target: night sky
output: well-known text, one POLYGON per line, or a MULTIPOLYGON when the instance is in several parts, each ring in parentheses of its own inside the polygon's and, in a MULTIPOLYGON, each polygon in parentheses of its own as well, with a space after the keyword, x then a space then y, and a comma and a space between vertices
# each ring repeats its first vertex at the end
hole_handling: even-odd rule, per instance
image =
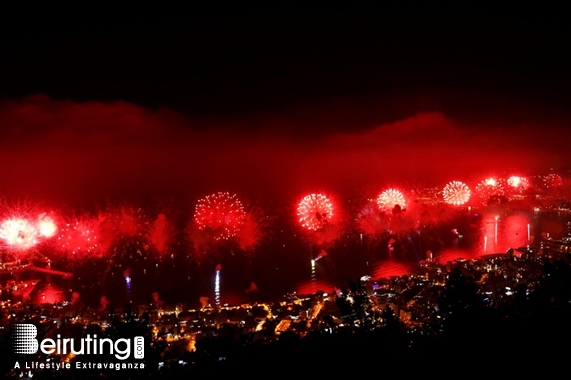
POLYGON ((564 175, 570 168, 569 127, 571 117, 570 28, 562 9, 520 5, 516 8, 442 8, 390 6, 314 9, 236 7, 232 8, 62 9, 6 9, 2 12, 0 40, 0 195, 7 198, 63 203, 72 206, 115 199, 186 197, 191 201, 214 191, 234 191, 245 197, 264 196, 294 203, 304 192, 321 190, 344 194, 362 193, 388 185, 410 186, 443 185, 450 180, 475 181, 484 175, 545 174, 552 169, 564 175))

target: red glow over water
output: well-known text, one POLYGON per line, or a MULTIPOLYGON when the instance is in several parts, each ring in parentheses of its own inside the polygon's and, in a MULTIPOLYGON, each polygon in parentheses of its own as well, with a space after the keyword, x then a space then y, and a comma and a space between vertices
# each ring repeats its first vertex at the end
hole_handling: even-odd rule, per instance
POLYGON ((440 264, 445 264, 450 261, 454 261, 458 259, 463 259, 470 260, 479 258, 482 254, 478 252, 458 249, 449 249, 444 251, 439 255, 434 260, 440 264))
POLYGON ((412 273, 411 272, 411 266, 410 264, 393 261, 389 260, 389 261, 378 262, 373 265, 373 271, 371 275, 372 279, 375 280, 383 278, 389 278, 395 276, 400 276, 412 273))
POLYGON ((316 280, 314 281, 308 281, 297 285, 296 289, 296 293, 304 295, 305 294, 313 294, 319 291, 323 291, 323 292, 331 294, 335 290, 335 285, 325 281, 316 280))

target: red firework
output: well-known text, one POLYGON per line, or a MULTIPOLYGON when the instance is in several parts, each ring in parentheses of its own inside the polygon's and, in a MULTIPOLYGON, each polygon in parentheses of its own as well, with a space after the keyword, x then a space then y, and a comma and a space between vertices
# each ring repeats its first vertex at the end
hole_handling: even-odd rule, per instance
POLYGON ((394 209, 394 207, 398 205, 402 209, 404 209, 406 205, 406 201, 403 193, 398 190, 390 188, 386 190, 379 195, 377 199, 377 204, 380 210, 383 211, 388 212, 394 209))
POLYGON ((513 199, 513 197, 521 195, 529 186, 529 182, 527 178, 522 176, 512 176, 507 179, 507 189, 506 191, 508 198, 513 199))
POLYGON ((482 181, 476 185, 475 192, 477 196, 478 196, 482 203, 487 203, 491 198, 495 197, 499 197, 504 195, 504 189, 500 181, 494 178, 487 178, 482 181))
POLYGON ((227 192, 219 192, 206 196, 198 201, 195 210, 194 218, 199 230, 207 232, 212 235, 215 240, 228 239, 236 235, 243 225, 246 217, 244 207, 235 194, 231 194, 227 192))
POLYGON ((462 182, 458 181, 452 181, 446 185, 442 191, 442 194, 445 202, 452 205, 461 205, 466 203, 470 198, 471 194, 470 190, 468 186, 462 182))
POLYGON ((149 239, 152 244, 159 253, 164 253, 166 249, 169 238, 169 233, 170 227, 165 214, 160 213, 154 222, 149 235, 149 239))
POLYGON ((133 207, 123 206, 115 209, 111 209, 105 212, 99 214, 100 230, 100 234, 108 237, 112 241, 117 238, 128 237, 146 236, 148 232, 149 224, 148 218, 145 213, 141 208, 133 207))
POLYGON ((549 188, 557 188, 562 186, 563 182, 563 180, 561 176, 552 173, 544 177, 543 181, 546 187, 549 188))
POLYGON ((60 249, 72 255, 77 255, 86 256, 93 255, 100 251, 98 244, 98 224, 97 220, 84 218, 86 219, 71 221, 63 225, 57 238, 60 249))
POLYGON ((525 188, 529 187, 529 182, 527 178, 526 177, 518 176, 510 176, 507 181, 508 185, 515 189, 522 190, 527 189, 525 188))
POLYGON ((254 209, 254 212, 250 211, 247 213, 242 228, 238 232, 236 236, 238 242, 241 249, 245 251, 252 251, 260 242, 262 238, 263 229, 267 227, 264 223, 263 219, 259 214, 258 216, 254 209))
POLYGON ((372 200, 358 213, 358 214, 356 219, 359 227, 365 234, 372 235, 379 234, 383 232, 387 229, 387 222, 384 215, 378 210, 378 206, 375 205, 372 200))
POLYGON ((329 224, 334 214, 333 204, 329 198, 322 194, 311 194, 304 197, 299 203, 297 209, 297 214, 300 225, 309 230, 318 230, 329 224))

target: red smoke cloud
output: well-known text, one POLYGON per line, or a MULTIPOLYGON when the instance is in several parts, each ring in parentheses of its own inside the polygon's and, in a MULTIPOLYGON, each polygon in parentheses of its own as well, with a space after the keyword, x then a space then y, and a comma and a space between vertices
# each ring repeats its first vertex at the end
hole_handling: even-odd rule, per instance
MULTIPOLYGON (((2 157, 0 164, 2 195, 14 198, 29 198, 77 204, 118 198, 153 197, 168 195, 183 195, 193 199, 204 192, 227 190, 284 197, 294 202, 292 195, 310 188, 326 188, 339 192, 348 191, 390 183, 443 185, 451 179, 466 180, 479 173, 518 171, 528 173, 566 166, 571 156, 560 134, 560 124, 547 116, 548 126, 542 124, 536 114, 532 122, 510 122, 503 118, 473 121, 450 117, 441 112, 424 112, 392 122, 351 131, 350 125, 329 129, 319 121, 319 115, 311 115, 317 133, 298 137, 299 126, 293 121, 284 121, 279 114, 228 121, 191 121, 167 109, 150 110, 125 102, 77 102, 51 99, 45 96, 33 96, 0 104, 0 119, 3 125, 0 142, 2 157)), ((319 112, 328 109, 323 105, 319 112)))

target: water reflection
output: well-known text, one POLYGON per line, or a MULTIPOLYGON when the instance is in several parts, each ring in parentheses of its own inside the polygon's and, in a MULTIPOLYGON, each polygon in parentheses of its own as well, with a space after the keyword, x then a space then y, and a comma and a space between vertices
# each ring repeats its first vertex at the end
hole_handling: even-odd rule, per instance
MULTIPOLYGON (((528 245, 537 246, 542 240, 562 238, 568 234, 567 225, 571 220, 571 214, 551 212, 489 212, 477 214, 469 210, 466 214, 449 215, 438 222, 434 219, 427 220, 426 223, 413 221, 400 228, 391 230, 375 230, 374 234, 358 234, 348 235, 335 244, 311 266, 306 253, 275 258, 262 262, 267 257, 261 254, 255 260, 235 258, 229 265, 221 285, 220 296, 223 303, 234 304, 261 299, 273 300, 286 292, 296 291, 301 294, 313 293, 319 290, 330 292, 337 287, 345 286, 365 275, 370 275, 373 280, 414 273, 422 260, 428 260, 430 255, 434 261, 444 264, 459 258, 474 259, 486 254, 504 253, 509 249, 528 245), (260 287, 260 291, 248 288, 253 280, 260 287), (269 260, 273 266, 268 265, 269 260)), ((211 270, 201 269, 194 282, 188 274, 188 281, 163 284, 162 289, 168 289, 173 302, 179 302, 186 296, 191 302, 205 295, 213 302, 215 294, 214 283, 211 270)), ((100 283, 95 282, 84 285, 78 280, 87 274, 77 274, 75 286, 63 279, 54 279, 62 282, 62 289, 72 289, 81 293, 84 300, 98 300, 104 292, 100 283)), ((127 298, 132 296, 134 300, 145 300, 154 289, 155 283, 134 280, 127 298)), ((14 276, 4 276, 4 285, 13 280, 42 279, 36 272, 24 272, 14 276)), ((69 299, 70 292, 62 293, 47 287, 40 294, 39 302, 62 295, 69 299)), ((125 278, 120 276, 120 288, 116 288, 113 294, 118 300, 116 304, 122 305, 121 301, 125 298, 125 278)), ((8 298, 12 292, 8 286, 0 291, 0 299, 8 298)), ((24 298, 25 294, 20 294, 18 298, 24 298)))
POLYGON ((518 212, 509 214, 501 214, 491 213, 483 215, 479 228, 475 230, 467 230, 465 236, 460 235, 458 240, 467 236, 468 240, 472 240, 472 244, 463 244, 456 242, 450 246, 443 249, 438 256, 437 262, 445 262, 457 258, 474 259, 486 254, 497 253, 504 253, 510 248, 515 248, 525 246, 534 246, 541 241, 549 238, 560 239, 567 234, 566 226, 571 218, 569 214, 553 213, 518 212))
POLYGON ((420 261, 432 258, 436 262, 443 264, 460 258, 469 260, 478 258, 486 254, 499 253, 504 253, 510 248, 516 248, 524 246, 536 246, 543 240, 550 239, 560 239, 569 234, 568 225, 571 229, 571 215, 567 213, 547 212, 519 212, 503 213, 491 212, 480 215, 475 214, 467 215, 440 228, 422 232, 422 236, 414 236, 406 235, 400 238, 398 242, 390 241, 399 249, 388 249, 384 255, 372 263, 368 274, 374 279, 384 278, 412 273, 417 269, 420 261))

